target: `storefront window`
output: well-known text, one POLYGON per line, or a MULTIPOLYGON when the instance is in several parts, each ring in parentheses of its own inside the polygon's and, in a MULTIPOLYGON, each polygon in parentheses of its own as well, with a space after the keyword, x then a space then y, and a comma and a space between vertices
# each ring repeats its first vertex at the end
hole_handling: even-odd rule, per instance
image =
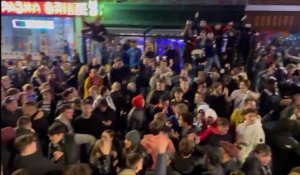
POLYGON ((67 51, 71 51, 74 45, 74 18, 70 17, 47 17, 21 16, 17 16, 13 15, 11 16, 1 16, 2 34, 2 47, 1 52, 2 58, 8 57, 9 58, 14 59, 15 56, 23 55, 27 53, 31 53, 36 57, 40 51, 44 52, 52 58, 58 56, 67 51))

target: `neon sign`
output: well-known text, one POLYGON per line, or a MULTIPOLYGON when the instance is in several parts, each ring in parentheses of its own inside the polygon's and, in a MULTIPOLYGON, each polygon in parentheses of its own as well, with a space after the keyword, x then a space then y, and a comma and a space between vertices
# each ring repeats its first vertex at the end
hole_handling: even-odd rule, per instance
POLYGON ((34 1, 1 1, 1 14, 12 14, 33 15, 40 15, 61 16, 96 16, 101 13, 99 13, 98 1, 96 0, 90 0, 86 2, 66 2, 34 1))

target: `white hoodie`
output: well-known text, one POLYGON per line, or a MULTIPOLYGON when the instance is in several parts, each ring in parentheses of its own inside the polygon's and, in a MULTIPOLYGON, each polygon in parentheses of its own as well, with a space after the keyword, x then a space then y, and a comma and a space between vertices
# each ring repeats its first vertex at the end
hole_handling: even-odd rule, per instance
POLYGON ((238 125, 237 130, 237 135, 239 139, 237 142, 247 144, 244 146, 242 146, 242 148, 240 152, 239 151, 238 159, 242 162, 240 163, 244 163, 246 159, 253 150, 257 144, 260 144, 265 143, 265 134, 263 130, 262 125, 260 120, 258 120, 253 124, 249 125, 244 122, 244 123, 238 125))

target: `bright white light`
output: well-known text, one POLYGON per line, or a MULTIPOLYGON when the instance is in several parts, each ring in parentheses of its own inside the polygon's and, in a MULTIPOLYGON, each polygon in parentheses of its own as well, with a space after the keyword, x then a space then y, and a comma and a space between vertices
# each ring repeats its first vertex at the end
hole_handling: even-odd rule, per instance
POLYGON ((12 19, 13 28, 36 29, 50 29, 50 30, 54 29, 54 21, 42 20, 22 20, 14 19, 13 21, 12 19))

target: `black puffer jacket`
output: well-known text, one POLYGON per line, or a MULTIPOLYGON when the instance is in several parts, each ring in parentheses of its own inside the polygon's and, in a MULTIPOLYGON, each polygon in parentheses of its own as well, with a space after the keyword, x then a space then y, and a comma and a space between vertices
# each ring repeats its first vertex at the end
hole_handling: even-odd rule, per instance
POLYGON ((49 150, 48 152, 49 158, 53 160, 53 153, 56 151, 60 151, 64 152, 64 155, 58 160, 54 162, 58 164, 58 165, 63 166, 73 164, 78 162, 79 161, 80 153, 79 145, 75 142, 74 135, 72 134, 66 134, 64 138, 59 144, 55 145, 51 143, 49 145, 49 150))
POLYGON ((114 168, 113 167, 113 161, 111 156, 109 155, 105 155, 98 158, 92 166, 93 170, 93 175, 116 175, 116 172, 114 168))

